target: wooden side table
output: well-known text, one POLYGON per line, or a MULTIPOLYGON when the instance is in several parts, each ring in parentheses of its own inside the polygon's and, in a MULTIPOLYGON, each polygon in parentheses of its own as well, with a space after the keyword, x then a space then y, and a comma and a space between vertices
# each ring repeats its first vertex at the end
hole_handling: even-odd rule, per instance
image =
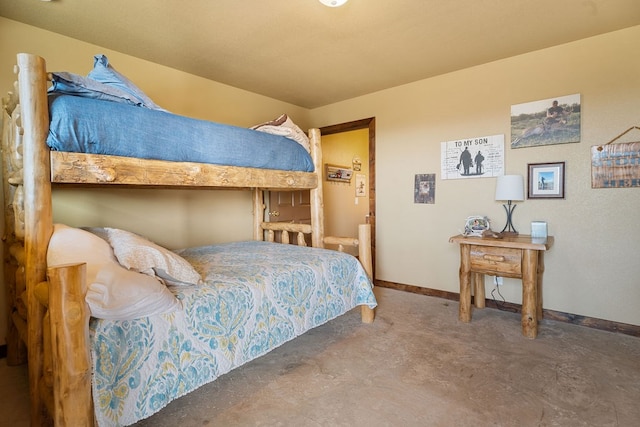
POLYGON ((554 239, 550 236, 545 239, 533 239, 528 235, 505 236, 500 238, 488 237, 472 237, 461 235, 450 237, 449 242, 460 244, 460 291, 459 320, 465 322, 471 322, 471 286, 474 286, 476 308, 484 308, 485 304, 484 275, 489 275, 522 279, 522 334, 529 338, 535 338, 537 334, 537 325, 542 316, 542 280, 544 269, 544 252, 553 245, 554 239))

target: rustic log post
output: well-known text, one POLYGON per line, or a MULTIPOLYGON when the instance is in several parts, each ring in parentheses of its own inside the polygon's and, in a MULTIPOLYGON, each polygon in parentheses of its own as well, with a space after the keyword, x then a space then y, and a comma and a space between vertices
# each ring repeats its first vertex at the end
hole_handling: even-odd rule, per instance
POLYGON ((537 272, 538 250, 526 249, 522 251, 522 284, 523 288, 522 299, 522 316, 521 321, 523 334, 529 338, 535 338, 537 335, 537 313, 538 309, 537 298, 538 291, 536 290, 537 286, 537 272))
POLYGON ((460 254, 461 260, 459 272, 460 287, 459 306, 459 320, 465 322, 470 322, 471 318, 471 298, 470 275, 470 245, 466 244, 460 244, 460 254))
POLYGON ((8 318, 6 342, 7 346, 7 365, 11 366, 26 362, 26 348, 12 319, 17 295, 15 287, 16 265, 10 252, 10 247, 15 243, 13 216, 11 202, 15 188, 9 184, 9 178, 13 172, 13 168, 10 158, 12 143, 15 136, 13 132, 14 128, 11 114, 15 108, 16 101, 12 102, 13 94, 9 92, 9 98, 2 98, 2 149, 3 195, 4 229, 4 234, 2 235, 5 294, 7 300, 8 318))
POLYGON ((267 233, 267 241, 270 242, 274 242, 275 240, 275 234, 273 230, 268 230, 267 233))
POLYGON ((56 426, 92 426, 94 421, 91 387, 91 369, 89 333, 89 324, 90 312, 85 300, 86 286, 86 264, 74 264, 49 268, 49 309, 53 359, 54 421, 56 426))
POLYGON ((49 151, 46 146, 46 139, 48 132, 48 113, 46 64, 43 58, 27 54, 18 54, 17 59, 18 80, 21 104, 22 120, 24 130, 23 141, 25 240, 25 256, 28 321, 28 352, 31 410, 31 425, 41 425, 45 417, 45 409, 39 393, 43 362, 42 323, 44 311, 42 306, 32 294, 36 285, 46 279, 46 253, 49 240, 53 230, 51 195, 49 151))
POLYGON ((261 189, 255 188, 253 191, 253 215, 254 231, 253 236, 254 240, 260 241, 264 241, 264 232, 261 226, 264 220, 264 212, 265 208, 264 201, 264 193, 261 189))
POLYGON ((300 246, 307 246, 306 239, 305 241, 305 236, 303 232, 298 232, 297 235, 297 245, 300 246))
POLYGON ((311 149, 311 154, 318 179, 316 188, 310 190, 311 204, 312 247, 317 247, 324 248, 324 230, 323 211, 324 207, 323 202, 323 179, 321 140, 320 130, 316 128, 310 129, 309 134, 311 149))
POLYGON ((485 292, 484 273, 472 273, 471 279, 473 284, 474 296, 474 303, 475 307, 480 309, 485 307, 485 292))
POLYGON ((538 251, 538 258, 537 281, 537 320, 540 321, 543 317, 542 291, 543 283, 543 274, 545 269, 544 262, 544 251, 538 251))
MULTIPOLYGON (((358 244, 359 260, 370 279, 373 283, 372 253, 371 238, 371 224, 360 224, 358 228, 358 244)), ((375 310, 365 305, 361 306, 361 317, 363 323, 373 323, 375 316, 375 310)))

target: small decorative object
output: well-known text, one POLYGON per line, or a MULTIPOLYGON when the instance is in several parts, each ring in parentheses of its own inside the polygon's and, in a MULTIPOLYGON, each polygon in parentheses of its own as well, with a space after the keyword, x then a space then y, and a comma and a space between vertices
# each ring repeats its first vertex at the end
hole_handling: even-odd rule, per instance
POLYGON ((415 174, 414 195, 414 203, 433 204, 435 203, 435 174, 415 174))
POLYGON ((495 200, 500 201, 508 201, 507 205, 503 205, 507 215, 507 222, 501 233, 507 235, 517 235, 518 233, 512 223, 512 215, 516 205, 512 205, 512 201, 524 201, 524 178, 520 175, 504 175, 497 177, 496 185, 495 200))
POLYGON ((511 106, 511 148, 518 148, 580 142, 581 114, 580 94, 563 96, 511 106))
POLYGON ((531 224, 531 237, 534 238, 546 238, 547 236, 547 223, 543 221, 532 221, 531 224))
POLYGON ((356 197, 365 197, 366 195, 366 175, 362 174, 356 174, 355 183, 356 183, 355 187, 355 191, 356 197))
POLYGON ((486 232, 490 232, 490 220, 485 216, 471 216, 466 219, 464 231, 465 236, 479 237, 483 237, 486 232))
POLYGON ((360 158, 356 156, 352 160, 352 167, 354 171, 361 171, 362 164, 360 158))
POLYGON ((352 177, 353 171, 347 167, 325 164, 325 174, 326 180, 333 181, 346 182, 350 182, 352 177))
POLYGON ((531 199, 538 198, 558 198, 563 199, 565 196, 565 162, 557 162, 555 163, 540 163, 528 164, 528 194, 527 198, 531 199))

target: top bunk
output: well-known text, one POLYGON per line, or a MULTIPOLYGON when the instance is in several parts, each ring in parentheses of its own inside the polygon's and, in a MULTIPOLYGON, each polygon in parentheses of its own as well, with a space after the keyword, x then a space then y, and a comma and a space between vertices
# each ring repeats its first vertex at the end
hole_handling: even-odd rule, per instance
MULTIPOLYGON (((3 108, 16 126, 8 131, 19 133, 15 147, 5 147, 17 157, 29 151, 46 164, 51 184, 148 186, 163 187, 248 188, 270 190, 316 189, 321 182, 322 160, 319 129, 309 130, 307 147, 281 134, 279 128, 270 133, 188 118, 170 113, 156 106, 129 81, 110 66, 105 56, 96 56, 96 66, 92 73, 110 73, 105 80, 119 79, 110 94, 95 96, 94 80, 66 73, 47 72, 45 60, 37 55, 17 54, 18 80, 13 92, 3 102, 3 108), (113 94, 124 96, 115 102, 113 94), (131 95, 132 88, 138 92, 131 95)), ((264 124, 266 128, 282 125, 281 121, 264 124)))

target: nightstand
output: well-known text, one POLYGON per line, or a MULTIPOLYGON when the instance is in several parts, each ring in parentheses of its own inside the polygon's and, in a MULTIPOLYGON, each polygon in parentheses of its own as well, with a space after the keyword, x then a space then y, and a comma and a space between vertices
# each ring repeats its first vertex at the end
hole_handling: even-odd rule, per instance
POLYGON ((471 322, 471 286, 474 286, 475 302, 476 308, 484 308, 485 304, 484 275, 518 278, 522 280, 522 315, 521 322, 523 335, 529 338, 536 338, 538 321, 542 318, 542 280, 544 269, 544 252, 552 246, 554 238, 550 236, 542 239, 533 238, 528 235, 505 236, 497 238, 491 237, 473 237, 461 235, 450 237, 449 242, 460 244, 460 293, 459 320, 465 322, 471 322))

